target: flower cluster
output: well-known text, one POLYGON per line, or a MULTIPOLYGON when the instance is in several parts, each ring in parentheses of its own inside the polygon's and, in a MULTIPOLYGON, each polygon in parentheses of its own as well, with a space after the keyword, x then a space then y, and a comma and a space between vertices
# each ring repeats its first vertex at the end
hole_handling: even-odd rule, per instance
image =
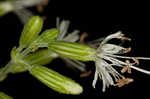
MULTIPOLYGON (((54 90, 60 93, 67 94, 71 94, 76 95, 82 93, 83 89, 81 85, 69 78, 62 75, 51 69, 43 66, 50 63, 54 59, 59 57, 66 61, 72 67, 78 68, 80 71, 85 72, 86 70, 86 66, 83 62, 91 61, 95 63, 95 69, 96 69, 94 78, 93 83, 93 87, 95 88, 98 77, 103 82, 103 86, 102 90, 103 92, 111 85, 121 87, 134 81, 134 79, 123 76, 123 73, 128 72, 126 73, 132 74, 131 68, 150 75, 150 71, 149 71, 136 67, 136 65, 139 65, 139 60, 141 59, 146 60, 150 60, 150 58, 140 57, 134 57, 122 56, 122 54, 130 52, 131 48, 125 48, 119 45, 113 44, 109 42, 113 39, 126 40, 131 41, 131 39, 124 36, 123 32, 118 32, 110 35, 105 38, 101 38, 97 40, 87 43, 90 45, 83 44, 84 42, 85 34, 79 36, 79 31, 75 29, 72 33, 68 34, 69 21, 64 20, 60 22, 58 18, 57 20, 56 28, 48 29, 41 33, 40 33, 42 29, 43 25, 43 19, 38 16, 34 16, 29 19, 25 25, 20 38, 18 47, 13 47, 11 53, 11 59, 5 67, 0 68, 0 81, 3 81, 7 77, 8 73, 13 73, 13 74, 27 71, 33 76, 39 80, 44 84, 54 90), (120 72, 114 68, 119 67, 121 68, 120 72), (126 61, 121 61, 124 59, 126 61)), ((0 97, 5 95, 0 93, 0 97)), ((22 1, 17 1, 20 2, 22 1)))
POLYGON ((19 43, 19 47, 13 47, 11 53, 11 59, 6 66, 1 68, 0 71, 0 81, 2 81, 7 77, 8 73, 13 73, 13 74, 27 71, 32 75, 39 80, 44 84, 54 90, 60 93, 69 94, 80 94, 83 90, 81 85, 67 77, 63 76, 55 71, 45 67, 42 65, 45 65, 51 62, 54 58, 58 57, 58 55, 50 50, 48 48, 50 43, 54 42, 58 36, 59 34, 59 30, 55 28, 49 29, 48 29, 40 34, 38 33, 40 33, 43 26, 43 20, 41 17, 37 16, 32 16, 25 25, 20 38, 19 43))

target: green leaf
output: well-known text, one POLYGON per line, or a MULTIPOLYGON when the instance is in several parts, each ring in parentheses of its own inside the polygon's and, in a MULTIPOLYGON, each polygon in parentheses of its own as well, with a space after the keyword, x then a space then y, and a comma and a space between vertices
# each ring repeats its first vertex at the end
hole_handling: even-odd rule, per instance
POLYGON ((76 43, 67 42, 61 41, 55 41, 49 44, 49 50, 50 50, 60 55, 61 56, 67 57, 71 59, 79 60, 84 61, 92 61, 93 59, 93 57, 96 52, 96 51, 95 49, 88 46, 76 43))
POLYGON ((36 51, 25 56, 23 59, 25 61, 32 65, 33 64, 45 65, 51 62, 54 58, 58 57, 58 55, 51 51, 46 48, 44 49, 40 49, 36 51))
POLYGON ((31 74, 43 83, 50 88, 51 88, 55 91, 59 92, 60 93, 67 94, 71 94, 76 95, 82 93, 83 90, 81 86, 77 83, 69 78, 66 77, 52 70, 42 66, 33 66, 30 71, 31 74))
POLYGON ((38 35, 40 32, 43 26, 43 19, 38 16, 34 16, 32 17, 31 17, 25 25, 20 38, 19 44, 21 48, 25 48, 26 47, 33 41, 38 37, 38 35))
POLYGON ((13 99, 13 98, 9 96, 2 92, 0 92, 0 99, 13 99))

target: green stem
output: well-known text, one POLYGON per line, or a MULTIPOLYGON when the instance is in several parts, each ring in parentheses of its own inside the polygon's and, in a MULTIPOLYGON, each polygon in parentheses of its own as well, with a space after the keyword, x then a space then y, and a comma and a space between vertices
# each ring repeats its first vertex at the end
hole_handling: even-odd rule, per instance
POLYGON ((8 63, 3 69, 0 73, 0 78, 6 75, 11 72, 13 64, 14 64, 13 61, 12 61, 8 62, 8 63))

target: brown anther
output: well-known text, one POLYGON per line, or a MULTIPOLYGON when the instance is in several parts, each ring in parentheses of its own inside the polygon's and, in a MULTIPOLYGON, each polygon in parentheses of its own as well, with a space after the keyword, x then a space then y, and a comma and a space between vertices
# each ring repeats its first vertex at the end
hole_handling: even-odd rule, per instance
POLYGON ((92 72, 91 69, 90 71, 80 74, 80 78, 88 77, 92 72))
POLYGON ((131 41, 131 38, 125 37, 119 38, 122 40, 126 40, 131 41))
POLYGON ((121 87, 134 81, 132 78, 128 78, 122 77, 122 79, 116 82, 118 83, 114 84, 114 86, 116 86, 121 87))
POLYGON ((42 3, 37 5, 36 8, 39 13, 40 11, 40 13, 44 11, 44 8, 48 5, 48 1, 50 0, 44 0, 42 3))
POLYGON ((134 79, 130 78, 126 78, 126 84, 128 84, 134 81, 134 79))
POLYGON ((121 71, 121 73, 125 73, 127 71, 130 75, 132 73, 131 70, 130 65, 130 61, 128 60, 126 60, 126 64, 128 64, 124 67, 123 68, 121 71))
POLYGON ((131 51, 131 47, 127 48, 126 48, 123 53, 129 53, 131 51))
POLYGON ((132 59, 138 66, 139 64, 139 60, 134 57, 132 57, 132 59))
POLYGON ((85 32, 83 32, 80 37, 80 41, 78 42, 83 43, 84 43, 84 39, 89 35, 85 32))
POLYGON ((121 71, 121 73, 125 73, 127 71, 128 67, 129 66, 127 66, 123 67, 123 69, 121 71))
POLYGON ((130 75, 132 73, 131 69, 128 65, 128 69, 127 71, 130 75))

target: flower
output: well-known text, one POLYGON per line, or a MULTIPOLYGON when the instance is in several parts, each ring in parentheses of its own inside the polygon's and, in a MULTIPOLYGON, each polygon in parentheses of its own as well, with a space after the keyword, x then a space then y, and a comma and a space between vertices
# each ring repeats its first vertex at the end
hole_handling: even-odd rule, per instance
POLYGON ((124 33, 123 35, 119 30, 119 32, 112 34, 108 36, 102 41, 97 49, 97 52, 95 56, 95 61, 96 69, 94 78, 92 86, 93 85, 94 89, 96 84, 96 83, 99 77, 102 80, 103 84, 103 86, 102 91, 104 92, 107 86, 108 88, 111 84, 112 85, 116 86, 121 87, 128 83, 133 82, 133 79, 131 78, 125 78, 121 73, 122 73, 126 72, 131 73, 131 68, 142 72, 148 74, 150 74, 150 71, 149 71, 136 67, 139 63, 138 59, 150 60, 150 58, 138 57, 131 57, 123 56, 119 55, 122 54, 130 52, 131 48, 125 48, 121 46, 113 44, 107 42, 113 39, 127 40, 131 40, 130 38, 124 37, 124 33), (121 67, 123 67, 120 74, 114 67, 118 67, 116 66, 121 67), (129 59, 135 61, 132 63, 131 64, 129 60, 126 60, 126 62, 121 61, 120 59, 129 59))
POLYGON ((34 5, 43 4, 48 0, 7 0, 5 1, 0 2, 0 16, 4 16, 6 14, 10 12, 13 12, 19 17, 23 24, 25 24, 28 19, 32 16, 35 15, 29 10, 25 8, 36 6, 34 5))

